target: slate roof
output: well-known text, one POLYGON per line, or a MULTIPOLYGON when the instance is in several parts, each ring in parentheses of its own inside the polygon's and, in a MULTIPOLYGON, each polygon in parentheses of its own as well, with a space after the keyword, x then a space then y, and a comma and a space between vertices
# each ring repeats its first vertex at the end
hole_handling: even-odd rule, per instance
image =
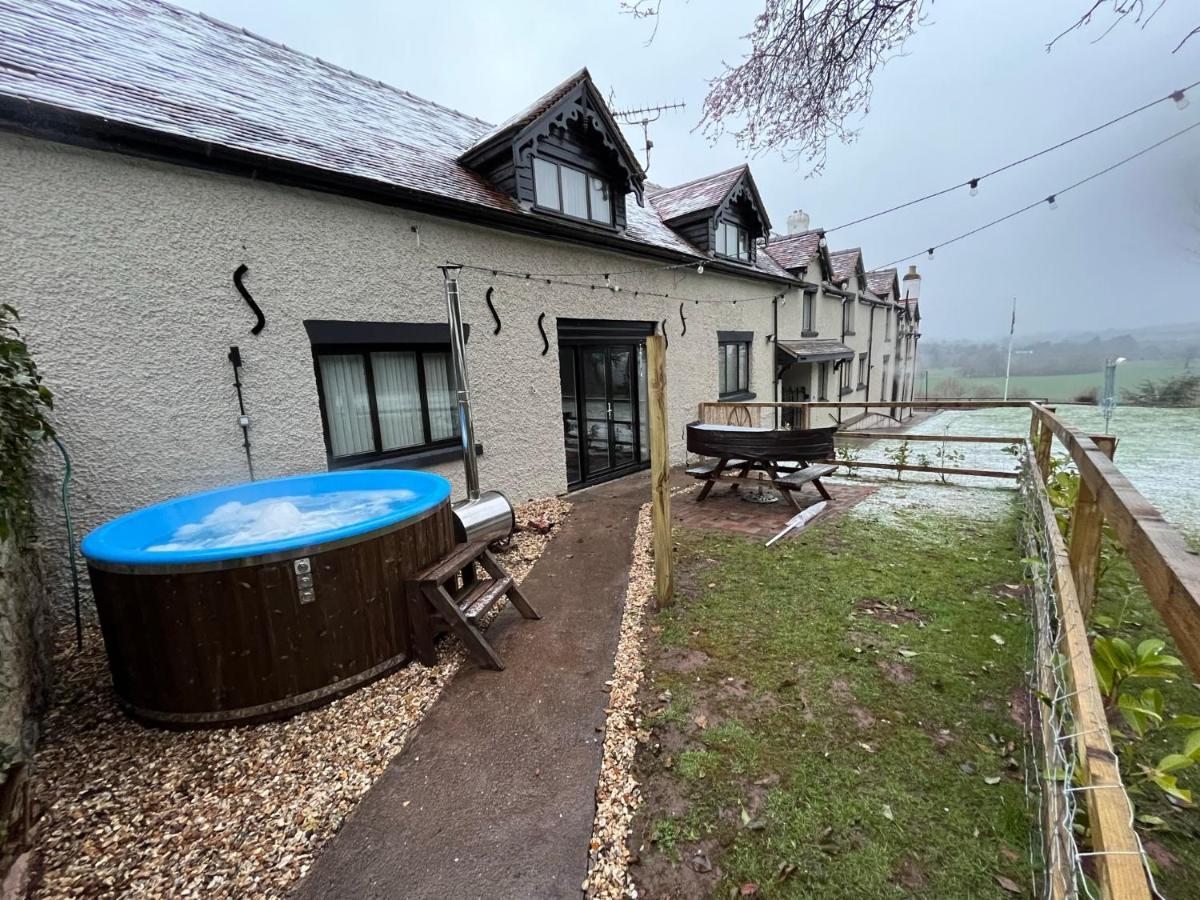
MULTIPOLYGON (((340 187, 350 178, 382 193, 484 207, 515 217, 532 217, 515 200, 457 161, 460 156, 496 129, 489 123, 309 56, 227 24, 153 0, 0 0, 0 99, 30 101, 102 121, 105 127, 125 126, 159 135, 255 155, 267 170, 275 164, 297 166, 340 187)), ((625 243, 697 257, 705 255, 672 231, 649 206, 628 205, 625 243)), ((777 277, 790 277, 769 261, 744 269, 777 277)), ((553 90, 515 118, 527 115, 554 94, 553 90)))
POLYGON ((856 274, 858 262, 861 258, 861 248, 852 248, 846 250, 831 252, 830 259, 834 280, 841 282, 856 274))
POLYGON ((898 274, 896 268, 891 268, 882 270, 872 271, 866 273, 867 288, 881 297, 889 295, 897 282, 898 274))
POLYGON ((723 201, 736 182, 749 169, 745 164, 724 171, 675 186, 659 190, 650 196, 660 216, 668 221, 693 213, 714 208, 723 201))
POLYGON ((767 246, 767 251, 776 262, 785 269, 795 269, 809 266, 818 253, 820 240, 823 235, 823 229, 814 229, 796 234, 773 238, 767 246))
POLYGON ((809 339, 805 340, 781 340, 777 343, 779 348, 797 361, 817 361, 844 358, 853 358, 854 350, 840 341, 829 339, 809 339))
POLYGON ((493 128, 480 137, 472 147, 468 149, 468 153, 491 142, 505 132, 515 133, 531 123, 582 82, 591 78, 586 67, 581 69, 550 90, 527 107, 493 128))

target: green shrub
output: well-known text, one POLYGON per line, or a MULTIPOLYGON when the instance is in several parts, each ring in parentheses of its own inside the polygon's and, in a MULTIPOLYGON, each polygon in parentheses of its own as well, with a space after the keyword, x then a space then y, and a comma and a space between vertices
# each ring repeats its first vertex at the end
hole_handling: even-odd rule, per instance
POLYGON ((29 539, 31 528, 31 478, 33 455, 38 444, 55 434, 46 416, 53 404, 52 393, 42 383, 41 377, 16 324, 20 320, 17 311, 9 304, 0 304, 0 470, 5 473, 0 482, 0 539, 15 537, 20 543, 29 539))

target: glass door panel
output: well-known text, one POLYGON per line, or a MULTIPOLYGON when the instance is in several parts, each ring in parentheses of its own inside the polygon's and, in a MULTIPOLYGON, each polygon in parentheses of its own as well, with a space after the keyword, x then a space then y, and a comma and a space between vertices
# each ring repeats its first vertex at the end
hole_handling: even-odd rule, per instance
POLYGON ((646 350, 644 344, 638 344, 637 349, 637 369, 639 440, 640 455, 639 459, 644 462, 648 462, 650 458, 648 438, 649 431, 648 394, 646 350))
POLYGON ((576 379, 577 351, 571 347, 560 347, 559 359, 560 363, 560 377, 562 404, 562 413, 568 484, 576 483, 583 480, 580 440, 580 428, 576 379))
POLYGON ((584 403, 584 452, 589 479, 603 473, 611 468, 610 455, 610 416, 607 385, 608 377, 606 348, 589 348, 581 351, 583 399, 584 403))
POLYGON ((633 357, 632 347, 611 347, 609 351, 609 377, 612 439, 613 443, 612 466, 616 469, 636 462, 636 424, 634 409, 633 379, 632 375, 633 357))

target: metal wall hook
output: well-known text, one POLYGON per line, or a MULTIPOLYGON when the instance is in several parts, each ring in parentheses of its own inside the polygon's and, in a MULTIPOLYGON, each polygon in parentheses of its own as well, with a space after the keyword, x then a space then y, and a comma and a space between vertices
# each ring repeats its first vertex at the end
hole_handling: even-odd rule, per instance
POLYGON ((669 348, 669 338, 667 334, 666 325, 666 319, 664 318, 661 322, 661 333, 664 338, 664 349, 669 348))
POLYGON ((242 282, 242 277, 249 270, 245 264, 240 264, 232 275, 235 286, 247 304, 257 317, 257 321, 251 330, 251 335, 257 335, 264 329, 266 322, 265 317, 261 309, 252 297, 242 282))
POLYGON ((547 355, 550 346, 547 335, 543 326, 543 322, 546 315, 544 312, 539 315, 537 323, 538 328, 544 343, 544 347, 541 353, 542 356, 547 355))
POLYGON ((681 337, 686 335, 687 328, 686 319, 683 312, 684 304, 682 301, 679 306, 679 314, 682 326, 681 337))
POLYGON ((486 304, 495 321, 495 327, 492 334, 496 335, 501 332, 501 321, 492 302, 492 296, 495 288, 488 286, 485 298, 486 304))

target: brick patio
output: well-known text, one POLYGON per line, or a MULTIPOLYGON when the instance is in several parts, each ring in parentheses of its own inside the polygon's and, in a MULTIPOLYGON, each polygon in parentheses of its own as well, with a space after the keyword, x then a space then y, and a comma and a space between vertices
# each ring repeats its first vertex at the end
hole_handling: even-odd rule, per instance
MULTIPOLYGON (((755 538, 767 539, 776 535, 797 512, 791 504, 783 500, 771 504, 757 504, 741 499, 741 492, 757 492, 756 487, 744 485, 735 493, 725 484, 717 485, 702 504, 695 501, 700 486, 697 481, 696 488, 687 493, 681 493, 672 498, 671 510, 674 524, 692 528, 723 530, 755 538)), ((821 513, 816 522, 824 522, 850 508, 878 489, 872 485, 830 481, 826 478, 824 482, 833 499, 825 512, 821 513)), ((821 500, 815 488, 807 486, 793 495, 803 509, 821 500)))

